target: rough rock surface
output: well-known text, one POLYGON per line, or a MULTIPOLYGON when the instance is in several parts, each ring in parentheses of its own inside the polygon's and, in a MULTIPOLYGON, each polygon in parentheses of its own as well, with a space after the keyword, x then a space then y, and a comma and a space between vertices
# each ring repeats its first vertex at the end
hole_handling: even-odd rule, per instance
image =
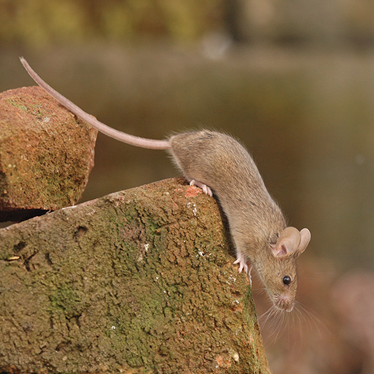
POLYGON ((184 179, 171 179, 112 194, 105 197, 28 220, 0 230, 0 372, 73 373, 269 373, 249 284, 245 275, 237 272, 228 234, 216 201, 195 187, 185 185, 184 179))
POLYGON ((42 89, 38 87, 25 87, 18 89, 10 90, 0 94, 0 221, 21 220, 45 211, 56 210, 76 203, 81 196, 87 183, 89 174, 94 164, 94 148, 97 134, 96 130, 81 121, 60 105, 42 89))

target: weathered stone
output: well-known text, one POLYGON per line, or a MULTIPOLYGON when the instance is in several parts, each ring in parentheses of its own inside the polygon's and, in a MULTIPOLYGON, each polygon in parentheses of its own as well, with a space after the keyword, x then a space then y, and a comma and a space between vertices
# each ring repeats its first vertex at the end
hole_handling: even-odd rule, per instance
POLYGON ((21 220, 45 211, 53 211, 76 203, 81 196, 87 183, 89 174, 94 164, 94 149, 97 133, 95 129, 79 120, 47 94, 44 90, 38 87, 25 87, 4 92, 0 94, 0 221, 15 220, 21 220))
POLYGON ((0 230, 0 372, 84 373, 269 373, 248 280, 244 274, 238 274, 230 248, 227 228, 223 225, 221 213, 214 199, 202 194, 200 189, 183 184, 183 179, 164 181, 109 195, 102 198, 28 220, 0 230))

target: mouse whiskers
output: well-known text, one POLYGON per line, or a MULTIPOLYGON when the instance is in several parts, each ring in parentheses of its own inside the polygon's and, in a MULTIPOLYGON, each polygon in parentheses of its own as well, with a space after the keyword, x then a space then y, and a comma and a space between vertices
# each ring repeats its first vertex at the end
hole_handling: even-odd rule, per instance
POLYGON ((259 317, 259 321, 260 325, 264 332, 263 338, 265 338, 265 342, 271 344, 275 343, 284 332, 288 324, 288 320, 285 312, 278 309, 273 305, 263 314, 259 317))
POLYGON ((257 296, 258 296, 262 295, 267 294, 266 288, 252 288, 252 293, 257 296))
POLYGON ((319 338, 322 338, 324 332, 328 332, 329 330, 326 324, 321 317, 318 316, 316 312, 313 311, 301 303, 296 301, 294 310, 296 315, 297 312, 300 323, 306 330, 311 330, 318 333, 319 338))
POLYGON ((305 306, 298 302, 296 302, 293 312, 286 312, 278 309, 274 306, 272 306, 263 314, 259 317, 259 321, 263 334, 265 344, 273 345, 280 337, 286 336, 285 337, 292 345, 301 344, 307 331, 312 332, 316 338, 322 339, 322 332, 326 330, 326 326, 316 314, 305 306))

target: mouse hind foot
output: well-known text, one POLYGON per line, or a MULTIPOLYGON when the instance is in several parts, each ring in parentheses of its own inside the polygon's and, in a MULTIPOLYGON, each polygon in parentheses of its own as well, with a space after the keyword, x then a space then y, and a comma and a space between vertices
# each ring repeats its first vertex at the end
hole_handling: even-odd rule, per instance
POLYGON ((213 195, 213 193, 210 187, 209 187, 203 183, 199 182, 195 180, 191 180, 189 184, 192 186, 196 186, 202 189, 205 194, 212 197, 213 195))

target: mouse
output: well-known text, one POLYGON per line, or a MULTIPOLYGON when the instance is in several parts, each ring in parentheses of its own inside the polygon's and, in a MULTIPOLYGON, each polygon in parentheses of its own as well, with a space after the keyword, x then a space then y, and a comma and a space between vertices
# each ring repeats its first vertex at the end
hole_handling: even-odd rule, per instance
POLYGON ((21 57, 20 61, 33 80, 62 105, 82 120, 106 135, 124 143, 149 149, 167 150, 171 155, 173 160, 190 184, 202 188, 203 192, 216 198, 227 218, 230 232, 236 252, 236 260, 233 264, 238 264, 238 271, 247 273, 251 283, 251 269, 254 268, 264 286, 273 305, 279 311, 291 312, 294 307, 298 281, 296 260, 305 250, 311 239, 311 233, 306 227, 301 230, 286 225, 286 221, 280 208, 270 195, 255 163, 245 147, 231 136, 217 131, 203 130, 178 133, 165 140, 146 139, 121 132, 106 125, 84 111, 51 87, 32 69, 25 59, 21 57))

